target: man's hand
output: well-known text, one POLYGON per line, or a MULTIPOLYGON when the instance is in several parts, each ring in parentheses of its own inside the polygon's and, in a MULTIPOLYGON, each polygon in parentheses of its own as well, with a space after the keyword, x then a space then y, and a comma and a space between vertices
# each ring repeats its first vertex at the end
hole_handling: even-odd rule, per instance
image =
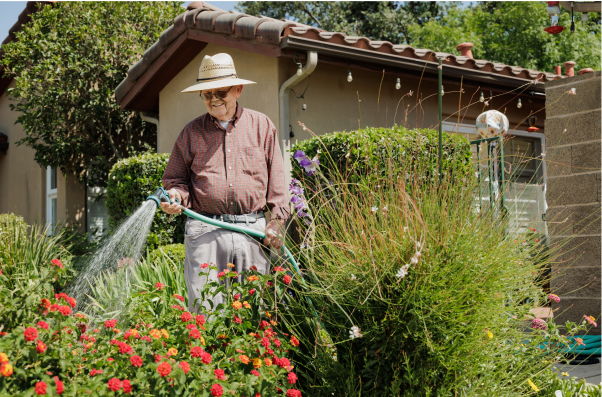
POLYGON ((171 214, 178 214, 182 212, 181 205, 175 202, 176 198, 180 204, 182 202, 182 198, 179 192, 173 188, 166 192, 169 194, 169 198, 172 203, 171 205, 165 202, 161 202, 161 207, 164 212, 171 214))
POLYGON ((264 245, 278 249, 282 248, 283 244, 284 235, 284 224, 282 220, 278 219, 272 219, 267 225, 265 230, 266 236, 263 241, 264 245))

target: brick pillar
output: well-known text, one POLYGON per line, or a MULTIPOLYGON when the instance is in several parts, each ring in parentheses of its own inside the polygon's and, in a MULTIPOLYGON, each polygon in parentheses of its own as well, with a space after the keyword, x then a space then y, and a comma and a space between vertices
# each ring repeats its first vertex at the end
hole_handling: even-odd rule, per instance
MULTIPOLYGON (((601 71, 577 76, 546 82, 546 118, 545 122, 547 181, 547 217, 551 246, 561 250, 560 263, 553 264, 551 290, 562 298, 556 313, 557 323, 562 324, 568 320, 580 323, 586 314, 600 320, 601 311, 601 229, 600 225, 601 207, 601 71), (565 94, 572 88, 576 88, 576 96, 565 94)), ((599 335, 602 321, 598 321, 599 326, 588 333, 599 335)))

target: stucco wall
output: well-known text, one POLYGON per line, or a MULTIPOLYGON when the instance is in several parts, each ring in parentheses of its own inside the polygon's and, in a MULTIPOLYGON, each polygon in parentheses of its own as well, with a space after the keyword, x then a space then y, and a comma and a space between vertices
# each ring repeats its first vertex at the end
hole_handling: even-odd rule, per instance
POLYGON ((198 93, 181 94, 182 90, 196 83, 198 76, 198 70, 205 55, 213 55, 226 52, 232 56, 239 77, 245 79, 257 82, 259 84, 245 85, 241 96, 238 101, 240 105, 264 113, 278 126, 278 59, 270 57, 216 45, 208 44, 203 51, 176 76, 169 83, 160 93, 159 100, 159 116, 160 120, 157 147, 158 153, 170 153, 177 137, 186 124, 197 117, 207 112, 206 108, 198 93))
MULTIPOLYGON (((560 324, 566 321, 582 322, 584 314, 598 318, 601 313, 601 230, 600 226, 601 206, 601 90, 601 71, 546 83, 546 98, 548 106, 547 130, 548 194, 548 207, 547 216, 552 246, 560 255, 557 262, 553 264, 551 286, 552 292, 559 295, 561 299, 558 312, 560 324), (567 95, 567 90, 576 88, 576 96, 567 95)), ((600 327, 591 329, 591 333, 600 334, 600 327)))
MULTIPOLYGON (((9 106, 12 101, 8 98, 6 92, 0 96, 0 131, 8 135, 9 139, 9 148, 6 155, 0 154, 0 185, 2 189, 0 196, 0 213, 15 213, 24 217, 27 223, 31 224, 38 220, 44 224, 46 218, 46 169, 39 166, 34 160, 34 150, 23 145, 19 146, 15 143, 24 137, 25 133, 20 125, 15 123, 19 114, 10 110, 9 106)), ((84 209, 85 199, 83 186, 78 184, 74 177, 65 177, 59 172, 57 176, 57 217, 58 221, 79 222, 85 227, 84 209)), ((9 87, 14 87, 14 81, 9 87)))
MULTIPOLYGON (((388 73, 383 76, 382 71, 359 69, 351 66, 353 80, 350 84, 347 80, 347 67, 320 62, 318 58, 318 63, 310 78, 309 86, 305 94, 306 110, 302 110, 303 99, 297 99, 291 92, 290 103, 290 121, 295 137, 291 140, 291 144, 312 137, 308 131, 303 131, 297 121, 302 122, 315 133, 319 135, 335 131, 356 130, 360 124, 360 106, 361 108, 361 127, 392 127, 394 123, 412 128, 435 128, 438 124, 438 105, 436 76, 424 79, 400 76, 401 89, 395 89, 396 75, 388 73), (403 97, 412 90, 414 95, 403 97), (383 80, 379 101, 379 89, 383 80), (418 99, 424 100, 417 106, 418 99), (408 112, 407 120, 405 114, 406 108, 408 112)), ((460 122, 466 124, 473 124, 477 116, 484 111, 492 109, 500 110, 508 116, 512 129, 528 116, 531 111, 535 112, 544 108, 544 102, 541 96, 537 97, 533 96, 531 102, 522 98, 522 108, 518 109, 516 105, 515 93, 507 93, 493 92, 495 98, 486 106, 478 101, 481 91, 474 82, 471 87, 464 86, 464 92, 461 96, 461 104, 459 92, 459 80, 456 85, 444 82, 443 112, 444 120, 458 122, 458 109, 462 108, 460 122), (478 102, 467 109, 463 108, 473 102, 478 102)), ((279 85, 296 72, 296 66, 291 58, 280 58, 279 85)), ((294 88, 297 95, 301 95, 307 86, 307 78, 294 88)), ((543 130, 545 114, 542 110, 538 115, 537 126, 543 130)), ((525 130, 527 126, 523 123, 518 129, 525 130)), ((491 95, 488 90, 483 92, 487 98, 491 95)))

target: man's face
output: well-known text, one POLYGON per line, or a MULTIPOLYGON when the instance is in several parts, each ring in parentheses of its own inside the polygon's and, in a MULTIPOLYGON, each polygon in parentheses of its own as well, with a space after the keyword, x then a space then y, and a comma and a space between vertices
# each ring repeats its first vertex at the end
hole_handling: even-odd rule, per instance
POLYGON ((223 121, 229 120, 234 117, 236 110, 236 102, 242 91, 243 85, 238 85, 240 86, 225 87, 209 90, 204 90, 201 92, 201 96, 209 113, 210 114, 217 119, 223 121), (228 95, 224 98, 220 98, 214 95, 218 92, 225 92, 229 90, 228 95), (209 93, 213 94, 210 100, 206 100, 203 94, 207 94, 209 93))

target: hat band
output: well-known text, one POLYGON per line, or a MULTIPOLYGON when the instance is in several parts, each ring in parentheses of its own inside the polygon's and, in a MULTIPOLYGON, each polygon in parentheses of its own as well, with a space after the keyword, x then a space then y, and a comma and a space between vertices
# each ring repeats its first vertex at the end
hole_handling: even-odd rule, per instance
POLYGON ((237 75, 235 74, 230 74, 232 75, 221 76, 209 78, 201 79, 196 79, 197 82, 206 81, 208 81, 222 79, 230 77, 235 77, 236 79, 237 75))

